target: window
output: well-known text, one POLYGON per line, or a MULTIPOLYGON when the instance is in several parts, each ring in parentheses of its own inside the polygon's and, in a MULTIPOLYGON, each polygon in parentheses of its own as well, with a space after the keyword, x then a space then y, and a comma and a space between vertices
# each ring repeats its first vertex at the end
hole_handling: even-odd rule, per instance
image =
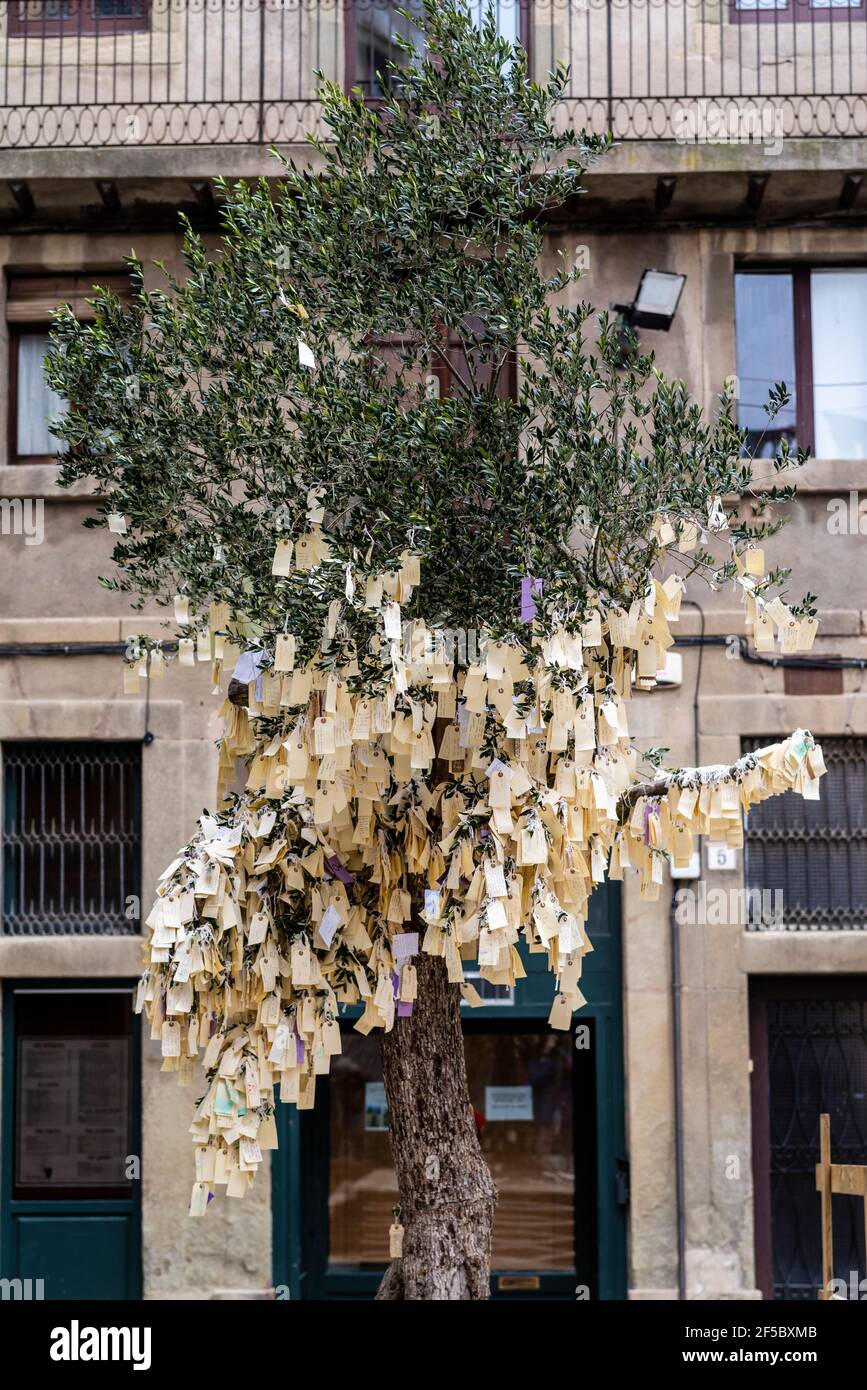
MULTIPOLYGON (((508 985, 495 984, 482 977, 478 969, 464 967, 464 975, 467 982, 471 984, 485 1004, 494 1004, 502 1006, 515 1006, 515 988, 508 985)), ((466 1000, 461 1000, 461 1008, 470 1008, 466 1000)))
MULTIPOLYGON (((360 87, 367 100, 382 100, 389 83, 388 63, 402 64, 405 60, 404 52, 393 43, 395 34, 409 41, 418 52, 422 50, 424 38, 421 28, 424 0, 348 0, 346 23, 346 88, 360 87), (399 10, 405 10, 413 17, 408 21, 399 10)), ((528 9, 529 0, 494 0, 498 33, 513 44, 520 40, 527 46, 529 29, 528 9)), ((470 17, 480 26, 486 14, 488 0, 469 0, 470 17)))
POLYGON ((3 934, 10 935, 138 934, 140 927, 141 749, 140 743, 10 742, 3 745, 3 934))
MULTIPOLYGON (((50 389, 44 377, 43 364, 49 343, 49 330, 53 312, 60 303, 68 303, 79 319, 91 318, 93 312, 87 301, 94 294, 94 282, 90 277, 34 276, 11 277, 8 285, 7 306, 10 339, 9 456, 11 462, 51 462, 62 449, 63 443, 50 432, 49 425, 63 415, 64 401, 50 389)), ((122 296, 130 292, 127 276, 103 275, 98 282, 122 296)))
POLYGON ((748 448, 764 458, 772 455, 783 438, 809 449, 815 457, 827 459, 867 459, 867 338, 862 330, 867 317, 867 267, 800 267, 740 270, 735 277, 735 304, 739 393, 739 422, 748 432, 748 448), (763 408, 772 385, 783 380, 792 392, 791 404, 769 423, 763 408))
MULTIPOLYGON (((443 330, 441 352, 431 354, 425 383, 428 394, 439 399, 468 389, 475 393, 494 386, 494 394, 499 399, 516 399, 518 390, 517 352, 504 350, 495 381, 489 355, 484 362, 477 346, 484 334, 484 321, 473 315, 463 321, 461 332, 443 330)), ((379 336, 371 341, 372 356, 386 365, 389 383, 393 384, 401 373, 407 371, 401 357, 404 348, 412 346, 410 340, 402 340, 396 336, 379 336)))
POLYGON ((37 40, 47 36, 86 34, 113 34, 148 29, 151 0, 9 0, 9 34, 37 40))
MULTIPOLYGON (((788 930, 842 929, 867 930, 867 738, 833 738, 821 740, 827 767, 820 801, 805 801, 791 792, 759 804, 750 811, 745 822, 745 877, 747 890, 781 895, 769 901, 779 905, 779 915, 788 930)), ((766 739, 745 740, 745 751, 768 743, 766 739)))
POLYGON ((406 55, 394 43, 395 34, 410 42, 417 51, 422 50, 424 40, 420 26, 423 15, 423 0, 408 0, 405 5, 393 4, 386 0, 350 0, 346 12, 346 88, 359 87, 367 100, 380 101, 395 78, 388 64, 403 64, 406 55), (399 11, 404 8, 412 17, 409 21, 399 11))
POLYGON ((127 1161, 133 1149, 133 1018, 128 989, 18 988, 14 1000, 15 1030, 14 1198, 18 1200, 48 1199, 81 1200, 130 1198, 132 1190, 127 1161))
MULTIPOLYGON (((552 1034, 542 1022, 515 1026, 473 1024, 465 1030, 465 1052, 469 1091, 482 1148, 500 1193, 494 1224, 492 1263, 495 1270, 561 1272, 588 1279, 588 1228, 594 1196, 585 1127, 583 1152, 575 1150, 578 1116, 586 1127, 593 1106, 592 1049, 577 1051, 570 1034, 552 1034)), ((328 1172, 328 1266, 332 1272, 381 1268, 387 1263, 388 1229, 398 1195, 388 1135, 388 1118, 379 1047, 375 1039, 347 1031, 327 1084, 328 1136, 316 1158, 328 1172)))
POLYGON ((817 27, 826 25, 830 21, 842 20, 846 22, 865 18, 865 0, 729 0, 729 11, 731 19, 737 23, 812 23, 817 27))
MULTIPOLYGON (((485 328, 483 320, 474 316, 468 316, 461 325, 461 332, 450 331, 445 342, 443 356, 436 357, 431 364, 431 374, 437 381, 437 394, 445 396, 469 387, 475 392, 490 387, 494 380, 494 371, 489 360, 484 361, 476 345, 484 340, 485 328)), ((496 377, 494 392, 499 399, 515 399, 517 395, 517 353, 504 351, 502 365, 496 377)))

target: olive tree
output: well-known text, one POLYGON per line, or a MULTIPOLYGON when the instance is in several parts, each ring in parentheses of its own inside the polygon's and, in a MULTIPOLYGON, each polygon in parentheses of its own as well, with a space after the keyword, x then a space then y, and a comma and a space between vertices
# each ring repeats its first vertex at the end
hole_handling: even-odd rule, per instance
MULTIPOLYGON (((608 143, 556 125, 565 71, 534 84, 524 55, 453 3, 429 10, 424 55, 408 50, 377 107, 323 82, 328 137, 301 168, 284 161, 278 182, 222 186, 221 241, 215 252, 186 227, 183 277, 147 291, 134 258, 132 303, 99 293, 93 322, 59 314, 47 372, 71 406, 56 430, 68 443, 62 480, 93 479, 97 524, 115 532, 114 571, 101 582, 169 610, 164 639, 142 637, 127 659, 127 690, 169 663, 209 662, 227 694, 217 801, 161 880, 149 922, 149 963, 137 992, 170 1069, 190 1083, 203 1051, 205 1086, 194 1111, 195 1215, 221 1186, 241 1197, 275 1136, 274 1102, 313 1106, 316 1082, 340 1047, 339 1013, 356 1005, 356 1028, 379 1028, 400 1206, 380 1298, 485 1299, 496 1191, 480 1148, 465 1075, 459 1004, 481 1002, 464 965, 497 985, 521 978, 527 951, 545 953, 556 984, 551 1025, 567 1029, 578 1006, 589 896, 606 879, 637 871, 644 898, 657 896, 668 857, 688 859, 696 833, 739 843, 742 808, 787 786, 815 796, 822 755, 806 731, 724 769, 667 769, 664 749, 638 750, 627 727, 632 691, 653 689, 688 578, 738 585, 757 644, 805 650, 815 633, 813 598, 786 600, 787 571, 766 571, 761 539, 777 530, 792 485, 757 485, 728 393, 706 417, 680 382, 667 380, 622 323, 580 301, 580 265, 540 268, 547 220, 579 197, 582 171, 608 143)), ((773 470, 799 464, 782 444, 773 470)), ((771 420, 787 396, 781 384, 768 403, 771 420)))

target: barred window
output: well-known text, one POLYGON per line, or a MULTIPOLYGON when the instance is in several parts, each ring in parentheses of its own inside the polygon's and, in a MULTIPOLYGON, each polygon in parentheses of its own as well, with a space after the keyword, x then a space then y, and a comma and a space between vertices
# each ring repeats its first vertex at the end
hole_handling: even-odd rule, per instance
MULTIPOLYGON (((793 930, 837 929, 860 930, 867 928, 867 738, 824 738, 820 739, 828 771, 820 782, 821 800, 807 802, 793 792, 771 798, 752 809, 745 821, 745 876, 747 889, 781 893, 783 924, 793 930)), ((769 738, 744 740, 744 752, 768 744, 769 738)))
POLYGON ((137 743, 11 742, 3 744, 3 934, 12 935, 138 934, 139 928, 141 809, 141 745, 137 743))
POLYGON ((150 0, 10 0, 8 11, 8 30, 11 37, 19 36, 36 42, 50 36, 111 35, 148 29, 150 20, 150 0))

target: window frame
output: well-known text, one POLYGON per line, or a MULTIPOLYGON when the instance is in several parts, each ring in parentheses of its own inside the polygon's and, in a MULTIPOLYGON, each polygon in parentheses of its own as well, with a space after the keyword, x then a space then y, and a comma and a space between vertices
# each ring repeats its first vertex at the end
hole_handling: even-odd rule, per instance
MULTIPOLYGON (((815 429, 811 292, 811 276, 814 271, 829 270, 867 270, 867 260, 860 258, 853 260, 828 261, 818 260, 797 261, 753 260, 735 262, 733 275, 750 274, 786 274, 792 276, 793 296, 793 342, 795 361, 795 380, 792 384, 795 392, 795 447, 806 449, 814 458, 815 429)), ((735 346, 737 343, 738 325, 736 314, 734 320, 735 346)))
MULTIPOLYGON (((343 27, 344 53, 344 90, 348 93, 355 87, 362 85, 355 71, 355 60, 357 52, 357 40, 358 30, 356 18, 357 0, 344 0, 345 8, 343 27)), ((531 47, 532 35, 531 0, 509 0, 519 8, 518 40, 527 52, 531 72, 532 56, 531 47)), ((375 108, 382 104, 382 97, 369 95, 364 98, 366 104, 375 108)), ((380 0, 364 0, 367 5, 377 5, 380 0)), ((390 7, 396 11, 400 6, 400 0, 390 7)))
POLYGON ((766 24, 771 23, 796 24, 815 23, 814 16, 819 16, 821 23, 848 21, 863 22, 867 17, 867 0, 859 0, 856 4, 844 6, 830 4, 822 6, 813 5, 810 0, 786 0, 781 7, 748 9, 740 7, 737 0, 728 0, 729 22, 738 25, 753 23, 766 24))
POLYGON ((8 342, 8 358, 6 374, 8 392, 6 460, 11 466, 46 465, 59 467, 64 453, 59 449, 52 454, 18 454, 18 388, 20 341, 25 334, 49 331, 53 320, 50 315, 38 312, 16 311, 15 307, 30 302, 17 287, 27 284, 34 286, 44 285, 47 296, 49 283, 56 280, 59 288, 56 305, 67 303, 75 307, 79 321, 92 316, 83 303, 101 285, 111 290, 122 299, 130 295, 132 287, 127 273, 118 271, 116 266, 111 269, 59 273, 55 275, 45 270, 8 273, 6 281, 6 326, 8 342), (68 289, 68 294, 64 299, 64 289, 68 289))
POLYGON ((9 351, 8 378, 9 385, 8 408, 8 429, 7 456, 10 464, 14 466, 42 465, 59 466, 61 451, 50 454, 20 454, 18 449, 19 402, 18 397, 20 348, 22 338, 27 335, 44 334, 49 325, 39 320, 7 323, 9 351))
POLYGON ((39 40, 46 37, 111 35, 149 31, 151 15, 151 0, 138 0, 143 12, 138 15, 99 15, 96 11, 96 0, 69 0, 70 9, 69 14, 48 18, 44 15, 28 15, 25 10, 29 0, 9 0, 8 37, 39 40))

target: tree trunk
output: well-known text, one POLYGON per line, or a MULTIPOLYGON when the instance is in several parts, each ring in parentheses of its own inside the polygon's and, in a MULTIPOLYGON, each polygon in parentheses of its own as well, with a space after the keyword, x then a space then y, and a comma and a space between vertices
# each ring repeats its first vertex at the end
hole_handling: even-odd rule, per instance
POLYGON ((389 1115, 391 1145, 400 1193, 400 1221, 404 1228, 402 1259, 392 1260, 376 1296, 380 1300, 481 1300, 489 1298, 490 1256, 496 1189, 482 1153, 468 1091, 458 989, 448 983, 445 965, 441 959, 423 954, 417 958, 418 994, 411 1017, 396 1019, 392 1031, 382 1036, 382 1056, 389 1115))

